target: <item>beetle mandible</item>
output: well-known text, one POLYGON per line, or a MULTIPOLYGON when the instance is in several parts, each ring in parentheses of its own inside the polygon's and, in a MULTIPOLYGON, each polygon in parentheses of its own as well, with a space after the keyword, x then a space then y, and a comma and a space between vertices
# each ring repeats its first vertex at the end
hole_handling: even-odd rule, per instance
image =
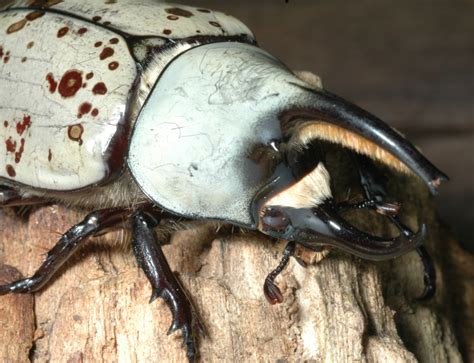
MULTIPOLYGON (((427 229, 423 224, 414 234, 398 220, 399 205, 385 202, 386 194, 369 166, 360 165, 360 179, 366 198, 362 203, 341 205, 334 204, 330 176, 322 156, 307 158, 312 143, 323 140, 338 144, 398 170, 417 174, 433 193, 447 177, 427 160, 411 143, 376 117, 319 86, 303 81, 277 59, 257 46, 254 35, 245 25, 232 17, 211 10, 153 1, 10 0, 0 5, 0 96, 1 136, 7 151, 0 156, 0 202, 3 207, 52 202, 65 203, 92 211, 84 220, 64 233, 43 264, 32 277, 0 286, 0 294, 37 292, 86 239, 127 220, 132 232, 132 250, 153 288, 153 298, 164 297, 173 315, 172 330, 181 329, 189 360, 193 361, 198 354, 196 340, 201 328, 193 308, 168 265, 154 231, 164 217, 221 221, 289 241, 282 263, 266 280, 265 293, 272 303, 282 300, 273 278, 281 271, 297 243, 314 250, 329 245, 367 259, 379 260, 393 258, 416 248, 429 268, 429 260, 421 245, 427 229), (374 236, 357 229, 339 215, 343 208, 368 208, 388 217, 402 231, 396 239, 374 236)), ((433 281, 428 281, 428 296, 434 292, 433 281)))

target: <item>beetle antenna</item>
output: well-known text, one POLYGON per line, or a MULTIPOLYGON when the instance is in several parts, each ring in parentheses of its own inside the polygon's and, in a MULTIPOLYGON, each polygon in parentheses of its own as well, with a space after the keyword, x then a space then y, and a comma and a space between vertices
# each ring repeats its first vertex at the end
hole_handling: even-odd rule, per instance
POLYGON ((285 269, 288 264, 290 257, 294 255, 295 247, 296 245, 294 241, 287 242, 287 244, 283 253, 283 256, 278 266, 272 271, 268 275, 265 280, 263 288, 265 296, 270 304, 274 305, 283 301, 283 296, 279 287, 274 282, 275 278, 285 269))

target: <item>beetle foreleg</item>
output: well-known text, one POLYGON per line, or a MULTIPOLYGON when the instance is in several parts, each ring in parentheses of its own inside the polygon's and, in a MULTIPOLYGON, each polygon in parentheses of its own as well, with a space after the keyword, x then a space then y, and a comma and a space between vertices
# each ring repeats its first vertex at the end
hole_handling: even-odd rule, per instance
POLYGON ((203 327, 196 313, 194 308, 175 275, 173 274, 154 232, 153 228, 157 226, 159 221, 146 212, 140 211, 131 216, 132 228, 132 249, 139 265, 145 274, 152 286, 152 294, 150 302, 154 301, 157 297, 162 297, 172 312, 173 321, 167 333, 170 334, 178 329, 182 329, 184 344, 186 345, 188 361, 193 362, 196 360, 198 353, 197 348, 198 336, 204 333, 203 327))
MULTIPOLYGON (((355 159, 362 187, 367 201, 362 202, 362 204, 366 203, 365 208, 371 208, 375 210, 380 214, 387 216, 407 238, 412 238, 414 234, 410 229, 401 222, 398 216, 398 209, 401 207, 396 203, 386 203, 383 201, 386 196, 386 192, 382 176, 378 175, 377 171, 374 167, 372 162, 365 157, 352 153, 355 159), (390 207, 390 206, 399 206, 393 210, 393 214, 390 207)), ((425 247, 421 245, 416 247, 416 251, 420 257, 424 270, 424 282, 425 288, 423 293, 417 300, 424 301, 428 300, 434 296, 436 289, 436 272, 432 260, 425 247)))
POLYGON ((30 205, 41 204, 47 202, 46 200, 40 197, 31 196, 29 197, 22 196, 17 190, 10 188, 2 188, 0 191, 0 207, 4 207, 25 206, 30 205))
MULTIPOLYGON (((417 299, 420 301, 426 301, 432 298, 436 291, 436 271, 431 257, 424 246, 420 245, 422 246, 417 247, 416 250, 422 262, 424 270, 424 274, 423 275, 425 288, 423 294, 417 299)), ((406 226, 401 222, 397 216, 393 217, 389 217, 401 232, 408 236, 412 236, 413 232, 406 226)))
POLYGON ((82 222, 75 225, 64 234, 62 236, 56 244, 48 253, 46 259, 32 277, 20 280, 1 286, 0 287, 0 295, 11 293, 26 293, 38 291, 47 283, 58 269, 82 246, 82 242, 88 237, 98 234, 104 230, 113 226, 122 221, 129 213, 128 209, 118 208, 120 209, 106 209, 93 212, 86 216, 82 222))
POLYGON ((290 258, 294 253, 296 245, 294 241, 287 242, 287 244, 283 253, 283 256, 278 266, 272 271, 268 275, 265 280, 263 288, 265 296, 271 305, 283 302, 283 297, 281 291, 274 281, 277 276, 285 269, 288 263, 290 258))

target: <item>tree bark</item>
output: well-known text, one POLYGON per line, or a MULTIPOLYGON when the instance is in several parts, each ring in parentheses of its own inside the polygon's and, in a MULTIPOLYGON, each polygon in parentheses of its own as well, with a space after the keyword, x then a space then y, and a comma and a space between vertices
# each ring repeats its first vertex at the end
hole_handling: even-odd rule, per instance
MULTIPOLYGON (((402 362, 461 362, 461 349, 467 359, 472 361, 472 273, 466 266, 472 266, 472 257, 463 252, 449 233, 436 222, 431 203, 423 191, 421 209, 431 231, 426 245, 434 256, 438 274, 438 292, 434 300, 423 304, 413 300, 423 290, 421 265, 414 252, 389 262, 372 263, 335 251, 317 265, 304 268, 293 260, 278 281, 284 293, 284 303, 270 307, 262 293, 262 284, 268 272, 278 264, 283 243, 276 244, 254 233, 242 233, 216 238, 213 225, 204 225, 193 230, 178 232, 164 249, 172 268, 176 270, 199 312, 208 334, 201 342, 201 361, 288 361, 305 360, 332 362, 379 361, 402 362), (463 345, 458 349, 456 334, 463 345)), ((0 296, 0 362, 23 362, 32 359, 36 362, 81 361, 107 362, 186 361, 178 334, 166 337, 171 315, 162 300, 148 304, 151 292, 148 282, 137 266, 129 250, 110 244, 115 240, 120 240, 120 233, 93 239, 58 275, 44 290, 34 295, 0 296)), ((0 262, 17 268, 25 275, 31 275, 58 238, 58 234, 79 221, 83 213, 60 206, 46 206, 34 210, 25 222, 15 216, 12 210, 3 210, 0 220, 0 262)), ((2 281, 18 278, 11 268, 3 267, 2 281)))

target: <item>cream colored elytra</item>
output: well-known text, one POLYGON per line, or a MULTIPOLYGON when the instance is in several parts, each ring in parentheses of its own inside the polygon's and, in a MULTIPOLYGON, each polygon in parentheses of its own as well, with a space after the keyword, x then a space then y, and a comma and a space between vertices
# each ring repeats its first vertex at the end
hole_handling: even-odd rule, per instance
POLYGON ((0 175, 26 185, 45 189, 62 190, 78 189, 102 181, 109 173, 107 162, 107 152, 114 136, 127 120, 126 107, 131 90, 137 75, 136 65, 123 38, 111 31, 79 20, 56 14, 47 13, 35 20, 27 23, 23 29, 7 34, 6 30, 13 24, 20 22, 31 11, 16 11, 2 14, 0 20, 0 43, 4 53, 9 52, 9 60, 0 65, 1 78, 0 89, 0 138, 11 145, 7 152, 0 154, 0 175), (113 56, 101 59, 101 53, 108 48, 113 50, 113 56), (110 62, 118 62, 118 67, 113 70, 109 69, 110 62), (80 34, 80 29, 87 29, 86 33, 80 34), (100 41, 104 44, 98 47, 94 45, 100 41))
POLYGON ((3 150, 0 154, 0 176, 7 183, 19 184, 50 191, 71 191, 102 184, 123 169, 129 134, 140 108, 164 67, 180 53, 201 43, 186 41, 198 37, 228 37, 245 35, 251 41, 253 36, 246 26, 230 16, 208 10, 148 0, 96 1, 67 1, 51 0, 42 2, 43 9, 29 8, 34 1, 7 1, 0 4, 0 136, 3 150))

